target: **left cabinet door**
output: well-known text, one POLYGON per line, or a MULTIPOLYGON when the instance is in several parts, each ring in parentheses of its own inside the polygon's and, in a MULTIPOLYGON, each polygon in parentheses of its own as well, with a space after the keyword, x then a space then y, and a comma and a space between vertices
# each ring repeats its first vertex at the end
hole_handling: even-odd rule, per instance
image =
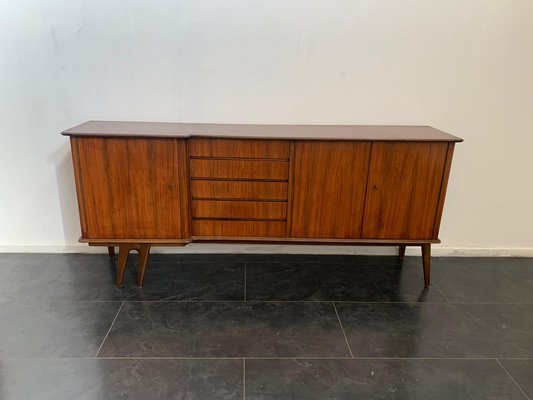
POLYGON ((176 139, 145 138, 73 137, 71 141, 76 178, 82 225, 82 236, 86 239, 177 239, 189 237, 187 178, 186 150, 185 141, 176 139))

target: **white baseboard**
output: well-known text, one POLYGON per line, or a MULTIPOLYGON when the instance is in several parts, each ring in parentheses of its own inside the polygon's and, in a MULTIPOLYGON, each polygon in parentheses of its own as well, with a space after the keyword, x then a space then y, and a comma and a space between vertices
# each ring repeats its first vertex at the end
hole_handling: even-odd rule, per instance
MULTIPOLYGON (((310 245, 294 245, 272 244, 265 245, 257 244, 224 244, 195 243, 182 247, 153 247, 152 253, 184 254, 219 253, 278 254, 331 254, 392 255, 397 254, 397 248, 393 246, 332 246, 310 245)), ((432 256, 471 257, 533 257, 533 248, 489 247, 450 247, 439 245, 432 245, 432 256)), ((104 253, 108 250, 104 247, 95 247, 77 243, 75 244, 0 244, 0 253, 104 253)), ((407 247, 406 255, 420 256, 420 247, 407 247)))

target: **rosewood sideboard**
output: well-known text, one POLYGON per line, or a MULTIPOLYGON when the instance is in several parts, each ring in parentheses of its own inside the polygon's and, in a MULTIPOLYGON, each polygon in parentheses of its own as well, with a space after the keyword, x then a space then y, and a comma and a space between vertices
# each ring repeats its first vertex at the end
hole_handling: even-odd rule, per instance
POLYGON ((455 143, 463 140, 428 126, 377 126, 245 125, 90 121, 62 132, 70 138, 82 234, 79 241, 108 247, 111 258, 117 245, 119 250, 116 284, 121 286, 129 252, 135 250, 139 252, 138 285, 142 286, 149 250, 154 245, 182 246, 192 242, 242 242, 369 245, 398 245, 400 258, 404 255, 406 246, 421 246, 425 286, 430 284, 430 245, 439 242, 438 235, 455 143))

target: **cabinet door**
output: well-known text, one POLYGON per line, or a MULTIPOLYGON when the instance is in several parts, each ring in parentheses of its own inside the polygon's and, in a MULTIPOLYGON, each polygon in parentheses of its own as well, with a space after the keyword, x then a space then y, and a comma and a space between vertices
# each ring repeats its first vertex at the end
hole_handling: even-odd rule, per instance
POLYGON ((294 159, 292 221, 292 237, 299 238, 326 238, 353 239, 361 237, 362 220, 371 143, 365 142, 322 141, 300 141, 295 144, 294 159))
POLYGON ((423 143, 419 142, 397 143, 375 142, 372 147, 369 176, 363 227, 363 239, 432 239, 433 231, 441 188, 448 143, 423 143))
POLYGON ((76 138, 72 140, 75 166, 77 161, 79 181, 78 187, 85 225, 83 237, 90 239, 171 239, 188 237, 187 184, 185 145, 183 141, 172 139, 142 138, 76 138))

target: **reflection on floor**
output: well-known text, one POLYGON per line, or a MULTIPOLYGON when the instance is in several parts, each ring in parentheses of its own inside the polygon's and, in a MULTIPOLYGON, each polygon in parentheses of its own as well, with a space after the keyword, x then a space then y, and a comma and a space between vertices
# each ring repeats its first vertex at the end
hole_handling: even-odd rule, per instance
POLYGON ((113 286, 115 267, 105 255, 71 254, 0 254, 0 399, 24 399, 226 399, 529 399, 533 399, 533 258, 433 258, 432 287, 424 291, 420 258, 406 257, 402 264, 396 257, 372 256, 253 255, 151 255, 143 289, 135 287, 135 257, 131 257, 122 290, 113 286))

